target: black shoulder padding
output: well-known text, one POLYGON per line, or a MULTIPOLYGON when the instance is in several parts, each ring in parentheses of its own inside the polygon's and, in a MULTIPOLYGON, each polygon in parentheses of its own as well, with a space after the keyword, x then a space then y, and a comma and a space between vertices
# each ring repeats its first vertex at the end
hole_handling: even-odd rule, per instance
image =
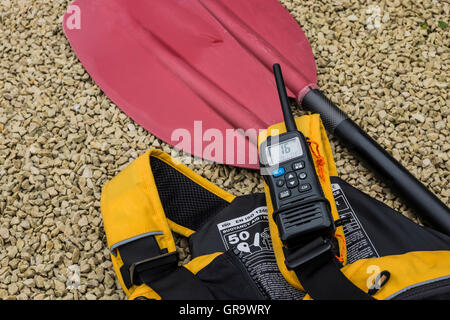
POLYGON ((244 299, 249 300, 263 300, 265 298, 260 291, 247 272, 241 268, 243 268, 240 262, 233 253, 231 249, 216 258, 204 268, 197 273, 197 277, 206 285, 213 294, 215 299, 220 300, 240 300, 244 299))
POLYGON ((203 188, 181 173, 156 157, 150 157, 150 164, 158 191, 161 202, 167 218, 180 225, 195 231, 199 229, 206 221, 224 208, 230 203, 203 188))

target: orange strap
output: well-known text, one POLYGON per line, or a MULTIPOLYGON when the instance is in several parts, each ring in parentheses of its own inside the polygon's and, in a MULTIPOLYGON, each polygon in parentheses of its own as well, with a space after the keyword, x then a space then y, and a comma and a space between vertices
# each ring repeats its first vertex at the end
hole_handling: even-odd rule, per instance
MULTIPOLYGON (((315 159, 317 169, 319 178, 323 181, 325 180, 325 174, 324 169, 325 161, 324 157, 320 154, 319 145, 317 142, 311 140, 311 139, 307 138, 307 142, 309 143, 310 149, 315 159)), ((342 241, 342 250, 340 250, 340 256, 336 256, 337 259, 342 263, 344 263, 345 250, 346 246, 346 241, 344 236, 340 234, 336 233, 334 236, 342 241)))
POLYGON ((320 154, 319 148, 319 144, 316 142, 308 138, 310 149, 316 161, 316 164, 318 172, 319 177, 323 182, 325 179, 325 174, 324 169, 325 161, 324 157, 320 154))
POLYGON ((341 245, 342 250, 340 250, 340 256, 336 256, 336 257, 343 265, 344 261, 344 253, 346 246, 346 241, 344 236, 340 234, 336 233, 335 232, 335 237, 341 240, 342 242, 342 247, 341 245))

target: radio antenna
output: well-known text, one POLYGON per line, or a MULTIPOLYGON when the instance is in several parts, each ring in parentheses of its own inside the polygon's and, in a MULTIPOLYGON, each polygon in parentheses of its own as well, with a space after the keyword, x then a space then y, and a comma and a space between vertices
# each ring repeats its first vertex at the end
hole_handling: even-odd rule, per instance
POLYGON ((298 131, 295 121, 291 112, 287 94, 286 89, 283 78, 280 65, 277 63, 273 65, 273 69, 275 77, 278 92, 281 104, 284 120, 287 132, 298 131))

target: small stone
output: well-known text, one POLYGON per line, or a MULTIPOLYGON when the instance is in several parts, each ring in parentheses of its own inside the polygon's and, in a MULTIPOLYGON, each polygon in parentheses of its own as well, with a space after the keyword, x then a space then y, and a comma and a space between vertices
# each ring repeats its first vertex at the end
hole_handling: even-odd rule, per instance
POLYGON ((55 255, 53 259, 53 263, 55 266, 60 265, 64 258, 64 253, 59 253, 55 254, 55 255))
POLYGON ((445 122, 443 121, 440 121, 436 122, 435 126, 436 130, 443 130, 446 126, 445 122))
POLYGON ((423 160, 423 167, 426 167, 430 165, 431 163, 430 159, 426 158, 423 160))
POLYGON ((105 276, 104 283, 106 287, 106 288, 110 288, 114 287, 115 283, 115 280, 107 273, 105 276))
POLYGON ((102 245, 101 241, 96 242, 93 246, 93 250, 96 252, 99 252, 103 247, 103 243, 102 245))
POLYGON ((81 227, 86 226, 90 223, 89 222, 86 216, 82 216, 78 221, 78 225, 81 227))
POLYGON ((65 283, 62 282, 58 280, 54 280, 54 286, 55 288, 56 296, 61 297, 63 296, 67 289, 65 283))
POLYGON ((94 295, 90 293, 87 293, 85 296, 86 299, 89 300, 97 300, 97 297, 94 295))
POLYGON ((99 179, 102 175, 102 172, 99 170, 95 170, 93 174, 93 178, 95 179, 99 179))
POLYGON ((19 238, 18 240, 17 238, 16 246, 19 252, 21 252, 21 254, 23 254, 22 250, 24 246, 24 244, 25 244, 23 240, 19 238))
POLYGON ((14 283, 8 286, 8 291, 9 295, 13 295, 12 296, 16 294, 19 290, 18 286, 14 283))
POLYGON ((21 221, 20 221, 19 217, 15 216, 10 220, 10 224, 12 225, 16 225, 20 224, 21 221))
POLYGON ((425 117, 423 115, 419 114, 415 113, 417 114, 413 114, 412 117, 412 118, 422 123, 425 121, 425 117))
POLYGON ((33 287, 35 286, 35 282, 34 279, 27 279, 23 281, 23 284, 28 287, 33 287))
POLYGON ((35 280, 35 284, 37 288, 44 288, 45 284, 45 279, 41 276, 35 276, 37 277, 33 280, 35 280))
POLYGON ((40 293, 36 294, 33 298, 33 300, 44 300, 46 298, 46 294, 44 293, 40 293))
POLYGON ((75 248, 72 254, 72 262, 74 263, 78 263, 80 256, 80 250, 77 248, 75 248))
POLYGON ((0 228, 0 237, 6 240, 7 239, 9 238, 10 234, 9 235, 9 230, 6 228, 0 228))
POLYGON ((8 295, 8 291, 4 289, 0 289, 0 299, 2 300, 6 299, 6 298, 8 295))
POLYGON ((7 256, 11 259, 12 259, 17 255, 18 251, 17 247, 15 246, 11 246, 7 248, 7 256))
POLYGON ((82 273, 86 273, 90 272, 91 268, 92 267, 88 264, 85 263, 81 265, 80 268, 80 272, 82 273))
POLYGON ((433 140, 433 142, 438 140, 439 138, 439 134, 435 132, 429 132, 428 134, 427 132, 427 136, 432 142, 433 140))
POLYGON ((21 293, 15 297, 17 298, 15 299, 20 300, 28 300, 29 298, 25 293, 21 293))
POLYGON ((82 175, 83 178, 91 178, 92 176, 92 172, 90 168, 88 167, 86 167, 83 172, 82 175))
POLYGON ((30 228, 30 224, 27 220, 23 220, 20 224, 21 227, 26 230, 30 228))
POLYGON ((334 53, 336 53, 338 49, 336 46, 332 45, 328 47, 329 52, 334 53))

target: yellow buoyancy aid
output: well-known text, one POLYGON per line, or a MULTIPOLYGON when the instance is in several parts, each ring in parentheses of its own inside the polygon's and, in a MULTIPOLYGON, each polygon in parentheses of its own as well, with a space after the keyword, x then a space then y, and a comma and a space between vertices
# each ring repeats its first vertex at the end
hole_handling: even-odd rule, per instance
MULTIPOLYGON (((120 282, 129 299, 309 299, 294 272, 286 269, 282 244, 277 234, 270 206, 265 205, 267 194, 258 193, 236 197, 208 181, 162 151, 153 149, 142 155, 105 185, 102 193, 101 208, 105 230, 114 268, 120 282), (181 258, 186 261, 186 253, 176 249, 173 232, 189 238, 190 261, 182 265, 181 258)), ((338 178, 329 143, 318 114, 296 118, 300 130, 316 143, 315 163, 326 197, 331 205, 333 217, 337 223, 334 253, 344 275, 355 285, 365 292, 370 292, 377 299, 411 297, 413 290, 431 284, 438 288, 446 285, 450 272, 449 240, 446 236, 419 226, 387 207, 357 190, 338 178), (377 287, 382 275, 386 278, 387 273, 389 279, 377 287)), ((281 124, 270 128, 282 129, 281 124)), ((432 290, 428 290, 429 296, 434 294, 432 290)))

